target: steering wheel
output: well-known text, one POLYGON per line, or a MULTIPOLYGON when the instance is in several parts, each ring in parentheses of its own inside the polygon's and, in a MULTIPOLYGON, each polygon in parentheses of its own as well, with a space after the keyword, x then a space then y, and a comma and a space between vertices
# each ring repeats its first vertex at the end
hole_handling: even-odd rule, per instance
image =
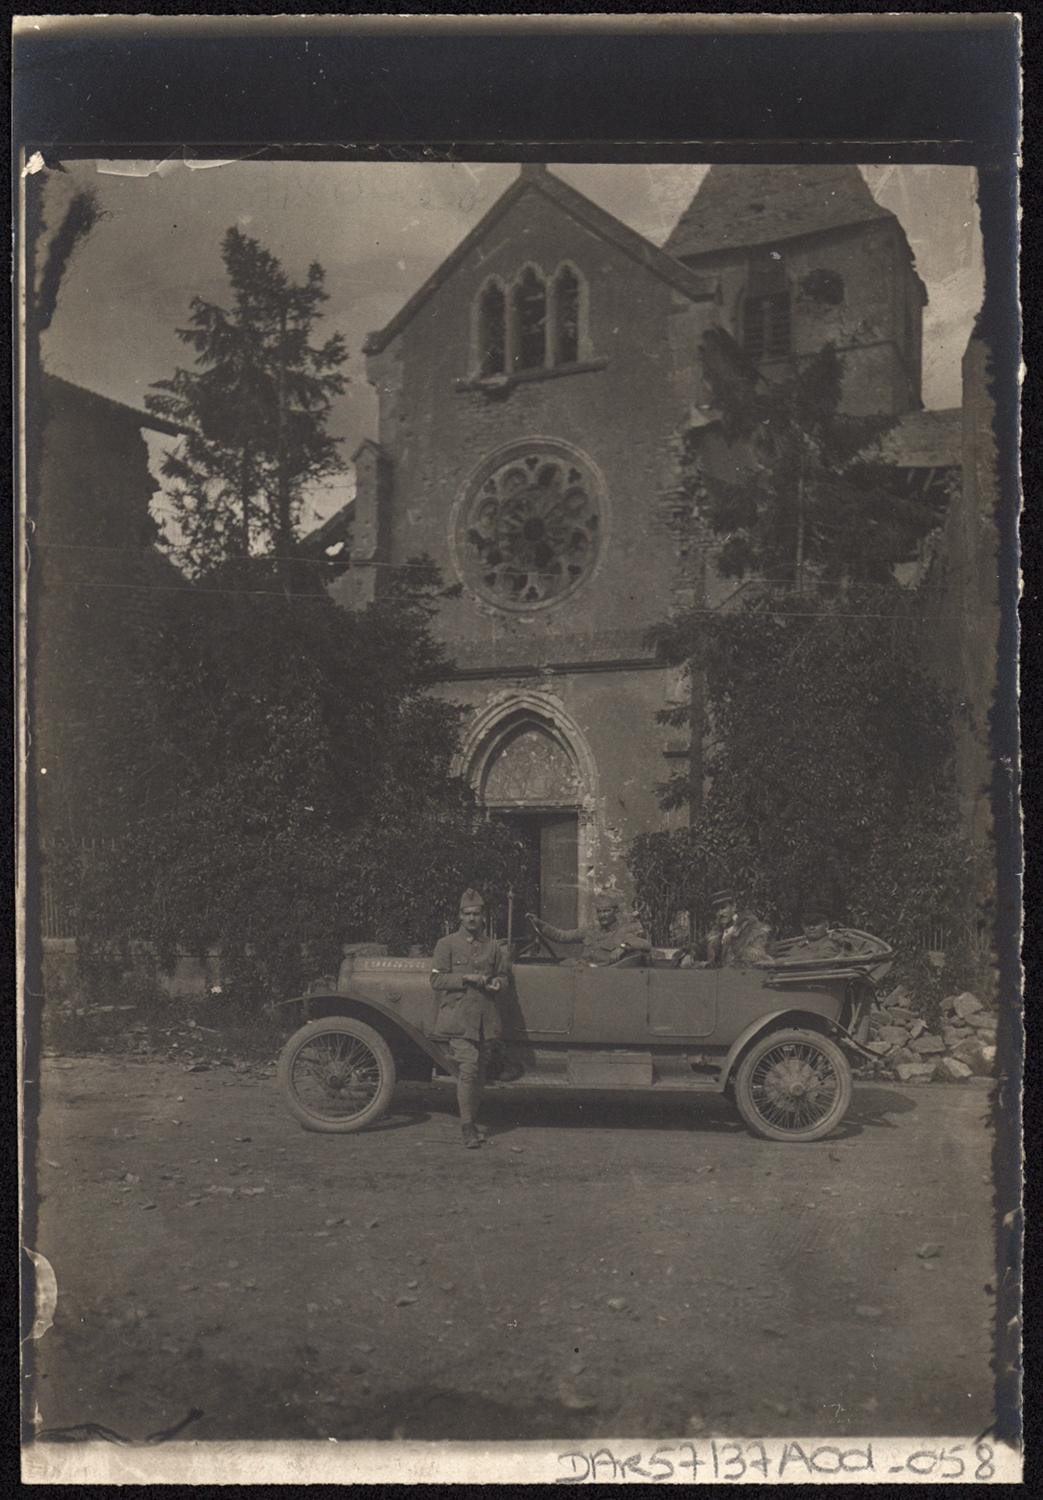
POLYGON ((552 958, 555 963, 561 963, 561 956, 555 952, 541 931, 527 915, 527 919, 530 927, 535 935, 539 946, 552 958))

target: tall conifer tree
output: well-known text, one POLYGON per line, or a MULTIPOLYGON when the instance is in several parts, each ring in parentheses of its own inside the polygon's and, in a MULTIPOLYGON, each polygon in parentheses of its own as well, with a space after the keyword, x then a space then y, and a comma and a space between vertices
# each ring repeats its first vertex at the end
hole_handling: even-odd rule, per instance
POLYGON ((232 559, 272 553, 284 574, 294 553, 303 498, 309 487, 344 470, 338 440, 327 431, 332 399, 345 391, 347 348, 339 333, 320 343, 312 338, 326 300, 323 267, 313 263, 303 284, 291 282, 278 260, 255 240, 230 227, 221 246, 233 296, 230 309, 196 296, 191 303, 190 325, 176 332, 195 353, 195 369, 179 368, 170 379, 158 381, 145 403, 151 411, 186 424, 192 430, 162 462, 175 519, 183 540, 183 567, 197 577, 232 559))

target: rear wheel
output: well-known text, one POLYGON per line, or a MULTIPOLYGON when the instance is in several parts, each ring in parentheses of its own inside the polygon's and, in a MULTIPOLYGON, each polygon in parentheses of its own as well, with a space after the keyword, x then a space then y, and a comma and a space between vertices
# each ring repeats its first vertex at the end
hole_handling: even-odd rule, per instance
POLYGON ((305 1129, 325 1133, 351 1133, 361 1131, 381 1117, 390 1103, 396 1080, 394 1060, 387 1042, 372 1027, 348 1017, 329 1017, 311 1022, 293 1035, 284 1048, 278 1061, 277 1080, 285 1105, 305 1129))
POLYGON ((849 1065, 839 1047, 828 1038, 813 1031, 789 1029, 773 1032, 755 1042, 743 1060, 735 1077, 736 1104, 744 1121, 754 1133, 769 1140, 810 1142, 824 1138, 841 1122, 851 1102, 852 1082, 849 1065))

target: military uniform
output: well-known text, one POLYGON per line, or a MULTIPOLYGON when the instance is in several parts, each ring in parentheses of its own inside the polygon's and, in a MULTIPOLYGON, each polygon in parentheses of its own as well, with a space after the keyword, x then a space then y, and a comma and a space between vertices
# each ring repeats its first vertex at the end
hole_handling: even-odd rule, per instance
POLYGON ((502 1029, 495 997, 507 988, 508 968, 498 942, 481 934, 470 935, 462 926, 458 931, 439 940, 435 947, 431 983, 440 1000, 433 1035, 435 1039, 444 1041, 457 1069, 457 1100, 465 1144, 475 1147, 479 1142, 474 1122, 482 1091, 488 1044, 498 1042, 502 1029), (465 983, 464 975, 482 975, 491 988, 465 983))
POLYGON ((740 966, 748 964, 766 964, 772 961, 768 949, 771 928, 761 922, 752 911, 740 911, 726 928, 712 933, 707 941, 708 962, 715 966, 740 966))
POLYGON ((866 956, 872 952, 871 946, 862 939, 837 931, 830 930, 819 938, 801 936, 788 940, 780 947, 776 962, 796 963, 833 958, 845 958, 852 959, 862 956, 866 956))
POLYGON ((635 924, 617 916, 612 925, 606 929, 595 923, 583 929, 559 929, 547 923, 541 923, 541 932, 552 941, 563 943, 583 942, 579 962, 595 966, 603 966, 618 961, 627 950, 649 952, 651 945, 642 935, 635 924))
POLYGON ((433 1036, 438 1039, 462 1037, 474 1042, 499 1038, 501 1031, 500 1019, 493 993, 463 983, 463 974, 478 973, 488 979, 500 981, 500 991, 506 989, 507 967, 501 948, 495 940, 480 934, 472 937, 462 929, 438 941, 434 952, 431 982, 440 1000, 433 1036))
POLYGON ((817 938, 800 937, 790 940, 785 947, 785 951, 779 954, 778 961, 795 962, 803 962, 840 956, 843 950, 840 944, 827 932, 824 936, 817 938))

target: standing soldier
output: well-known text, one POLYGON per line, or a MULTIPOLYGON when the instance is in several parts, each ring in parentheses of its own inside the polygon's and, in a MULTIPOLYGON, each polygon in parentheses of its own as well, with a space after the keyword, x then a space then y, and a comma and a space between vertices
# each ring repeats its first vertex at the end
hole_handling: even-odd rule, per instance
POLYGON ((457 1094, 464 1147, 477 1150, 481 1142, 474 1122, 481 1095, 485 1064, 491 1046, 498 1044, 502 1029, 495 998, 507 989, 508 971, 499 943, 483 934, 485 902, 479 892, 470 887, 461 895, 459 928, 456 932, 439 940, 435 948, 431 983, 440 1001, 433 1037, 447 1043, 447 1050, 458 1067, 457 1094))

